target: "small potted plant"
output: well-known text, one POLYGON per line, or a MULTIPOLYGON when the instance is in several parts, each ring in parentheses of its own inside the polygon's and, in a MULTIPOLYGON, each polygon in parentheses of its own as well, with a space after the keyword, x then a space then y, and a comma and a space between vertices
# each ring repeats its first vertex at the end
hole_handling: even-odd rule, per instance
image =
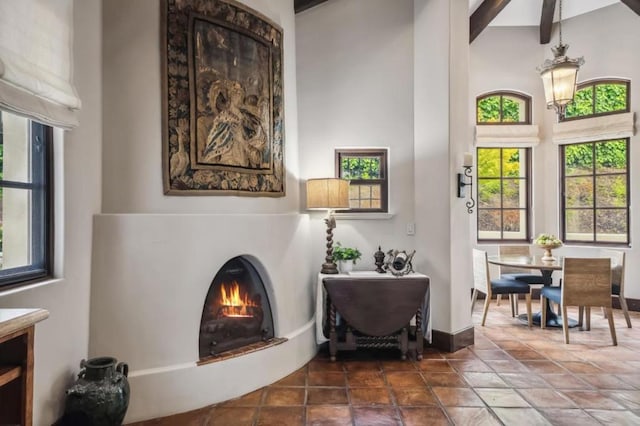
POLYGON ((562 241, 555 236, 550 234, 546 234, 542 233, 533 241, 536 245, 545 250, 545 254, 542 258, 543 261, 551 261, 556 260, 552 255, 551 250, 561 247, 563 245, 562 241))
POLYGON ((333 261, 338 262, 338 266, 341 273, 348 273, 353 270, 353 266, 361 257, 361 252, 356 248, 343 247, 340 242, 337 242, 333 250, 333 261))

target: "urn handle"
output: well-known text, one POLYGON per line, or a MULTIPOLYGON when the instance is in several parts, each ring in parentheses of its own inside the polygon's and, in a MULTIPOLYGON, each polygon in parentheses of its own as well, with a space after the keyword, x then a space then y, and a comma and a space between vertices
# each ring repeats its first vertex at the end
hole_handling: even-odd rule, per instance
POLYGON ((129 369, 128 364, 124 362, 120 362, 117 366, 115 371, 119 372, 126 377, 128 377, 128 373, 129 369))
POLYGON ((80 366, 81 370, 78 374, 78 378, 84 378, 86 371, 86 359, 82 359, 80 363, 80 366))

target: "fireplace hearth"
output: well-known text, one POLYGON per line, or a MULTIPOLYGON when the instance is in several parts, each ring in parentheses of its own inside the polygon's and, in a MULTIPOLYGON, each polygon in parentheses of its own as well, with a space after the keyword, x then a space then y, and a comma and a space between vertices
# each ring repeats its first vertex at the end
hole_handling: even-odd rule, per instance
POLYGON ((210 287, 205 300, 200 327, 199 348, 199 354, 201 362, 222 357, 236 356, 242 353, 254 351, 262 346, 272 344, 279 339, 274 339, 274 325, 271 307, 264 283, 257 270, 248 259, 240 256, 227 261, 216 275, 210 287))

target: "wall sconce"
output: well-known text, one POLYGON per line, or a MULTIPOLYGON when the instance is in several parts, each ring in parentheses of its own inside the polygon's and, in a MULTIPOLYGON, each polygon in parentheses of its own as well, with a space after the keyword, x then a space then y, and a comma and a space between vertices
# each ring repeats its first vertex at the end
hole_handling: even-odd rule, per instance
POLYGON ((465 187, 468 186, 470 187, 470 200, 466 202, 467 211, 469 214, 473 213, 473 208, 475 205, 475 201, 473 197, 473 180, 472 175, 473 157, 471 153, 465 153, 464 156, 463 165, 464 173, 458 173, 457 176, 458 187, 457 188, 457 194, 458 198, 465 198, 465 187), (469 177, 468 181, 464 180, 469 177))

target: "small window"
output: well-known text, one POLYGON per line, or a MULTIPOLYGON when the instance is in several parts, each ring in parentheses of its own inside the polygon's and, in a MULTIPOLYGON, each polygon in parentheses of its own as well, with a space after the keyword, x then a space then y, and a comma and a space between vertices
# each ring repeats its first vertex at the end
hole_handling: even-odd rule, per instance
POLYGON ((51 211, 52 189, 51 180, 52 142, 52 128, 6 112, 0 111, 0 288, 48 276, 51 272, 51 211))
POLYGON ((565 116, 561 121, 586 118, 597 116, 626 112, 630 112, 630 82, 627 80, 594 80, 578 84, 573 102, 567 105, 565 116))
POLYGON ((344 149, 336 151, 336 175, 341 178, 350 180, 350 188, 349 192, 350 204, 349 212, 388 212, 388 181, 387 158, 387 150, 383 149, 344 149))
POLYGON ((478 216, 477 214, 478 241, 529 241, 530 237, 529 225, 530 219, 530 148, 477 148, 477 154, 478 216))
POLYGON ((629 245, 629 239, 629 138, 612 140, 565 145, 560 147, 562 163, 562 239, 567 242, 620 244, 629 245))
POLYGON ((503 91, 501 92, 494 92, 477 97, 477 124, 531 124, 530 111, 531 98, 520 93, 503 91))

